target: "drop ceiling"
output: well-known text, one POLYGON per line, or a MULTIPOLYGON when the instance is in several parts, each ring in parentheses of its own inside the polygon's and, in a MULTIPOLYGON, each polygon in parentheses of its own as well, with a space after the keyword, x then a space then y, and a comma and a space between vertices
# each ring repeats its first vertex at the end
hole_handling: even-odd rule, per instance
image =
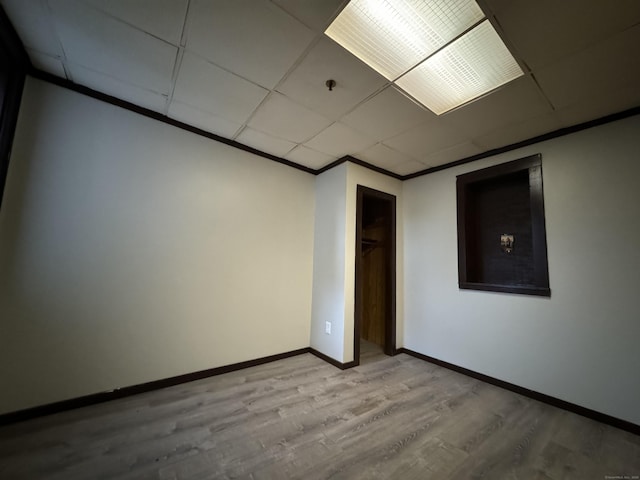
POLYGON ((408 175, 574 125, 640 106, 640 0, 565 0, 482 0, 478 2, 527 74, 470 104, 440 116, 420 107, 396 90, 387 80, 327 37, 323 32, 346 3, 339 0, 0 0, 1 4, 18 33, 35 68, 306 167, 317 169, 347 155, 400 175, 408 175), (336 85, 331 92, 324 84, 334 78, 336 85))

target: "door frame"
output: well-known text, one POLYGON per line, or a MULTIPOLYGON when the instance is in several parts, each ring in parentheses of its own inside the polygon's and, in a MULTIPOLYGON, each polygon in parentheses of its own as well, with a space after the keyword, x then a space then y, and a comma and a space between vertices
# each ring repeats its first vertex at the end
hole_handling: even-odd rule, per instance
POLYGON ((360 331, 362 322, 363 306, 363 298, 361 286, 363 273, 362 248, 363 209, 365 197, 373 197, 384 200, 390 203, 391 210, 390 226, 389 253, 386 257, 387 266, 386 270, 388 278, 387 279, 389 287, 386 293, 387 314, 385 316, 385 332, 384 353, 391 356, 397 354, 396 347, 396 197, 397 196, 357 184, 356 211, 356 227, 355 286, 354 331, 354 361, 357 366, 360 361, 360 331))

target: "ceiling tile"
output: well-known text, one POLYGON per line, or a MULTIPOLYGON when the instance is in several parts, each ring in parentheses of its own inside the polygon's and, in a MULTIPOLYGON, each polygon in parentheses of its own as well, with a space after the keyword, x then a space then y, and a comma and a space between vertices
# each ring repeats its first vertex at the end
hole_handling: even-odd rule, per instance
POLYGON ((30 49, 26 49, 32 65, 37 69, 52 74, 61 78, 66 78, 66 75, 63 64, 60 58, 52 56, 30 49))
POLYGON ((187 25, 187 47, 218 65, 267 88, 273 88, 285 74, 313 40, 315 33, 272 3, 265 0, 242 1, 234 0, 193 0, 190 4, 187 25))
POLYGON ((238 142, 270 154, 282 157, 294 148, 296 144, 292 142, 271 136, 247 127, 245 127, 236 139, 238 142))
POLYGON ((600 95, 593 97, 588 101, 578 101, 570 105, 560 108, 555 112, 560 121, 562 127, 572 126, 626 110, 640 105, 640 90, 636 85, 611 90, 607 95, 600 95))
POLYGON ((512 124, 521 122, 528 118, 542 115, 552 111, 551 107, 530 76, 526 76, 513 81, 492 93, 458 109, 448 113, 442 117, 446 123, 458 129, 470 138, 474 138, 491 132, 497 129, 507 127, 512 124))
POLYGON ((188 0, 108 0, 82 0, 94 7, 152 35, 160 38, 175 45, 179 45, 186 13, 188 0))
POLYGON ((433 121, 416 127, 401 134, 386 140, 383 143, 392 148, 408 155, 420 161, 429 154, 451 146, 466 142, 469 139, 463 135, 459 130, 448 126, 439 121, 433 121))
POLYGON ((354 156, 357 158, 384 169, 395 172, 394 168, 399 165, 408 163, 409 162, 415 162, 415 160, 408 156, 380 143, 379 143, 354 156))
POLYGON ((163 113, 167 105, 167 95, 163 95, 140 87, 128 84, 117 79, 98 72, 92 71, 69 62, 68 67, 74 83, 86 86, 98 91, 132 103, 139 106, 163 113))
POLYGON ((336 122, 304 144, 315 150, 339 157, 355 154, 373 145, 376 141, 362 134, 343 124, 336 122))
POLYGON ((640 44, 640 24, 614 36, 599 44, 568 57, 535 72, 536 76, 541 87, 547 96, 556 108, 562 108, 580 101, 587 103, 602 96, 615 95, 616 90, 632 87, 638 88, 640 81, 640 56, 637 49, 640 44))
POLYGON ((302 145, 299 145, 286 155, 285 158, 286 159, 313 169, 319 169, 336 160, 336 157, 315 151, 302 145))
POLYGON ((177 48, 165 42, 110 17, 88 6, 73 0, 50 0, 50 5, 54 13, 56 28, 64 48, 67 60, 95 71, 104 73, 128 83, 164 94, 168 94, 177 53, 177 48))
POLYGON ((53 56, 62 57, 63 53, 61 46, 49 14, 49 10, 45 0, 2 0, 2 7, 10 19, 24 46, 53 56))
POLYGON ((640 2, 636 0, 617 0, 613 3, 600 0, 508 0, 486 0, 489 7, 495 14, 507 38, 513 45, 519 56, 532 68, 540 67, 586 47, 638 23, 640 19, 640 2))
POLYGON ((216 116, 193 107, 174 100, 171 103, 168 110, 168 116, 174 119, 226 138, 232 138, 241 127, 241 125, 216 116))
POLYGON ((379 140, 389 138, 429 120, 434 120, 438 117, 433 113, 417 105, 393 87, 390 86, 384 90, 357 107, 354 111, 344 116, 340 121, 379 140))
POLYGON ((460 160, 482 152, 481 148, 470 142, 465 142, 433 153, 426 156, 422 161, 431 167, 439 166, 448 163, 460 160))
POLYGON ((299 105, 283 95, 273 92, 258 109, 249 122, 249 126, 257 130, 297 143, 302 143, 311 138, 331 124, 330 120, 318 114, 299 105))
POLYGON ((295 101, 332 119, 337 119, 384 85, 386 80, 344 49, 330 39, 323 37, 309 52, 298 66, 290 73, 277 90, 295 101), (328 79, 335 79, 336 85, 331 92, 325 84, 328 79))
POLYGON ((237 138, 248 145, 317 168, 347 153, 397 173, 405 174, 525 140, 564 127, 575 125, 640 105, 640 55, 640 0, 618 0, 611 5, 601 0, 478 0, 487 11, 494 13, 507 43, 532 67, 533 73, 461 108, 438 117, 420 109, 388 86, 385 80, 321 33, 346 0, 57 0, 0 0, 37 68, 143 106, 227 138, 237 138), (338 83, 331 93, 323 83, 331 77, 338 83), (175 44, 183 40, 189 45, 179 52, 175 44))
POLYGON ((560 129, 562 126, 556 112, 528 119, 519 123, 513 124, 485 135, 474 138, 473 142, 484 150, 488 150, 507 146, 521 141, 528 140, 534 137, 560 129))
POLYGON ((421 171, 430 167, 417 161, 413 161, 404 162, 395 166, 393 171, 397 174, 402 175, 407 175, 421 171))
POLYGON ((258 86, 220 68, 206 60, 185 50, 176 82, 173 98, 180 102, 194 107, 219 117, 225 118, 236 123, 244 123, 268 94, 268 91, 258 86))
POLYGON ((277 4, 291 15, 309 27, 318 32, 323 32, 340 10, 346 0, 273 0, 273 3, 277 4))

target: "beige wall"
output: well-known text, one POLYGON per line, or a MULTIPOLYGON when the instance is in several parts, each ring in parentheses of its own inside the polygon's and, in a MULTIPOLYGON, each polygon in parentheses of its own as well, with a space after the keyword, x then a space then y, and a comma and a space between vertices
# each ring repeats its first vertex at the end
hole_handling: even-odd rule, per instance
POLYGON ((638 289, 640 285, 640 197, 638 186, 640 175, 640 115, 627 119, 404 182, 405 276, 405 347, 500 379, 635 423, 640 425, 640 384, 638 380, 640 324, 638 289), (456 175, 534 154, 542 153, 551 298, 462 290, 457 288, 456 175))
POLYGON ((402 182, 352 163, 348 162, 316 176, 316 191, 313 306, 311 330, 311 347, 345 364, 354 360, 355 268, 356 214, 357 186, 362 185, 397 196, 397 260, 396 281, 397 299, 396 318, 398 343, 402 338, 403 263, 402 259, 403 239, 401 219, 402 215, 402 182), (331 334, 326 334, 325 325, 327 321, 331 323, 331 334))
POLYGON ((314 176, 31 78, 26 83, 0 219, 0 413, 303 348, 309 346, 313 247, 314 176))
POLYGON ((344 311, 345 299, 345 252, 347 164, 344 163, 321 174, 316 178, 314 248, 312 305, 310 346, 318 351, 340 362, 344 362, 345 315, 344 311), (331 324, 331 333, 327 335, 325 327, 327 321, 331 324))
POLYGON ((354 164, 344 164, 316 177, 31 78, 27 81, 0 219, 0 413, 311 346, 343 363, 353 360, 353 332, 356 188, 363 185, 398 196, 397 346, 401 346, 638 424, 640 350, 636 345, 640 330, 636 293, 640 280, 640 204, 637 187, 640 117, 630 118, 401 183, 354 164), (542 153, 551 298, 458 290, 455 175, 533 154, 542 153), (323 333, 326 320, 333 322, 331 336, 323 333))
POLYGON ((396 346, 402 346, 403 324, 403 234, 402 218, 403 214, 402 181, 383 175, 358 165, 349 163, 347 179, 346 214, 347 220, 346 237, 345 294, 345 326, 344 349, 346 361, 352 361, 354 357, 353 347, 354 342, 355 288, 356 223, 357 186, 361 185, 396 196, 396 320, 396 346))

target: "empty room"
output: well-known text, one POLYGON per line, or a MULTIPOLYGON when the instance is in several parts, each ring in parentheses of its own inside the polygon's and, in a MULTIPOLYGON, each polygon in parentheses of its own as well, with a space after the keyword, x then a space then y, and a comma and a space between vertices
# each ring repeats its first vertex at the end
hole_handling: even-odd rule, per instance
POLYGON ((640 189, 640 1, 634 0, 95 0, 0 0, 0 478, 9 480, 142 479, 497 479, 640 479, 640 189))

